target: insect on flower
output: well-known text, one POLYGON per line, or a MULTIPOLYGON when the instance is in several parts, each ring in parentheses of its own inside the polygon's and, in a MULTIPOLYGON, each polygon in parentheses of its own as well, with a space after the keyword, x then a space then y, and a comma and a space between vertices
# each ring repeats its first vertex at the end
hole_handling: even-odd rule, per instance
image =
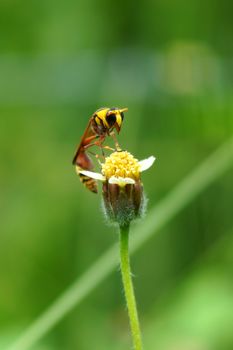
POLYGON ((73 162, 79 175, 81 181, 91 192, 97 193, 97 182, 92 178, 82 173, 81 170, 86 170, 91 171, 94 167, 93 163, 86 151, 92 146, 99 146, 103 153, 103 148, 108 149, 112 149, 107 146, 102 146, 106 136, 112 136, 115 142, 116 149, 120 149, 118 144, 113 130, 116 129, 117 133, 119 134, 124 117, 124 113, 129 109, 125 108, 121 109, 115 107, 111 108, 104 107, 97 110, 90 118, 74 157, 73 162))
POLYGON ((136 302, 131 274, 129 254, 129 239, 130 223, 134 220, 142 217, 145 212, 147 201, 145 197, 141 180, 141 172, 148 169, 153 165, 156 158, 152 156, 140 162, 135 158, 128 151, 117 150, 105 158, 101 166, 101 173, 97 173, 89 170, 82 170, 77 164, 76 169, 79 176, 82 175, 94 181, 100 180, 102 183, 103 209, 106 217, 110 223, 114 223, 114 225, 118 226, 120 239, 120 257, 122 278, 128 311, 133 342, 135 350, 142 350, 142 344, 139 319, 137 311, 136 302))
POLYGON ((142 161, 139 161, 132 156, 129 152, 126 151, 114 152, 108 157, 107 157, 102 165, 102 173, 97 173, 90 171, 77 169, 78 174, 80 173, 92 179, 103 181, 103 199, 105 212, 110 221, 119 223, 121 225, 126 225, 131 221, 142 216, 142 215, 145 210, 146 203, 143 190, 143 186, 141 181, 140 174, 151 167, 155 161, 155 157, 152 156, 142 161))

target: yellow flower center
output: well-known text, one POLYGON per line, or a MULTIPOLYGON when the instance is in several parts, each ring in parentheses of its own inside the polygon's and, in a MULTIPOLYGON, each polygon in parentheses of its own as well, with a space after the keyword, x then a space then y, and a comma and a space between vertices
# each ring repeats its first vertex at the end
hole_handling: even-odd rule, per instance
POLYGON ((138 180, 140 176, 140 167, 137 159, 134 158, 129 152, 125 151, 118 151, 120 152, 115 152, 105 159, 105 163, 102 164, 102 172, 104 176, 108 179, 114 176, 114 177, 131 178, 135 180, 138 180))

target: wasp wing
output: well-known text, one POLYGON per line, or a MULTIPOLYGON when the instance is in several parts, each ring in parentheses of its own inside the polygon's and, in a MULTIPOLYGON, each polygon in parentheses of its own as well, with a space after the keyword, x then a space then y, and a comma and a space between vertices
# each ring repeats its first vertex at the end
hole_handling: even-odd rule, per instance
POLYGON ((89 139, 89 137, 93 136, 94 138, 95 134, 92 129, 91 126, 92 121, 92 117, 91 117, 85 130, 80 142, 79 146, 78 146, 73 159, 72 164, 77 164, 78 166, 78 158, 80 154, 85 152, 84 146, 89 143, 85 140, 89 139))

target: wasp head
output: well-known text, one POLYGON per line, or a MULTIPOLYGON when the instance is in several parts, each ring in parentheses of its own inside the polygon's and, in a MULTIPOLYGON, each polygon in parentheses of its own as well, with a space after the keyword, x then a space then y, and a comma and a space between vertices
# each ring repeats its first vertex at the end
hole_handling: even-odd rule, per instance
POLYGON ((124 112, 128 110, 127 108, 121 109, 115 108, 110 108, 106 114, 106 121, 108 125, 110 130, 111 130, 114 128, 116 129, 118 133, 120 132, 122 123, 124 118, 124 112))

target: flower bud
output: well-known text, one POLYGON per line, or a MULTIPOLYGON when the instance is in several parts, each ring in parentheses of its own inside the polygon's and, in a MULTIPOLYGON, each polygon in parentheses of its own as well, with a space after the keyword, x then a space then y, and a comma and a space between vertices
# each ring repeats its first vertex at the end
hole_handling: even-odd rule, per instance
POLYGON ((141 217, 145 209, 145 201, 142 184, 140 180, 140 166, 137 160, 128 152, 116 152, 106 159, 105 163, 102 166, 102 172, 105 176, 106 180, 103 184, 103 200, 106 217, 112 222, 118 223, 121 227, 127 225, 133 220, 141 217))
POLYGON ((102 182, 103 201, 103 205, 106 216, 111 222, 115 222, 122 226, 128 225, 134 219, 139 218, 144 214, 147 202, 143 191, 143 186, 140 179, 140 173, 150 168, 153 164, 156 158, 152 156, 144 160, 140 161, 136 160, 128 151, 116 151, 106 158, 104 163, 102 165, 102 169, 101 174, 77 168, 77 173, 102 182))
POLYGON ((145 209, 145 200, 143 191, 143 187, 140 182, 133 184, 128 184, 122 187, 116 184, 111 184, 106 181, 103 185, 103 199, 105 212, 106 216, 111 222, 115 222, 122 226, 128 225, 131 221, 137 218, 141 217, 145 209))

